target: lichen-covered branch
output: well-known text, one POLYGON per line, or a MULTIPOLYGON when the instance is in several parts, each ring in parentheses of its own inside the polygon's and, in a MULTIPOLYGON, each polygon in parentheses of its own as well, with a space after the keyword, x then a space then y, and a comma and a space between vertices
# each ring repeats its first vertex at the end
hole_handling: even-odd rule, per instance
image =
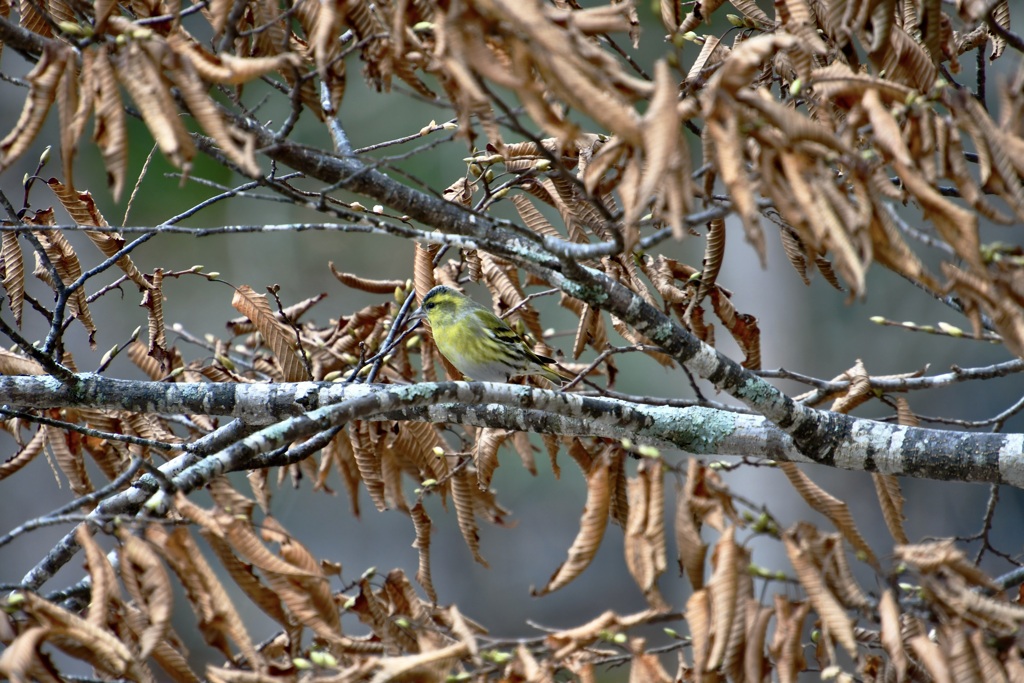
MULTIPOLYGON (((0 403, 30 408, 85 407, 163 414, 198 414, 235 417, 250 425, 269 425, 193 465, 202 474, 192 488, 218 473, 235 470, 248 458, 353 419, 410 420, 461 424, 550 434, 602 436, 707 456, 760 456, 782 461, 815 462, 841 468, 950 481, 1001 483, 1024 488, 1024 435, 962 432, 895 425, 801 406, 801 415, 833 446, 821 461, 809 459, 787 434, 765 418, 700 407, 655 406, 507 384, 447 382, 397 386, 311 382, 267 384, 165 383, 114 379, 83 373, 72 387, 47 376, 0 376, 0 403)), ((175 472, 179 485, 193 476, 175 472)))

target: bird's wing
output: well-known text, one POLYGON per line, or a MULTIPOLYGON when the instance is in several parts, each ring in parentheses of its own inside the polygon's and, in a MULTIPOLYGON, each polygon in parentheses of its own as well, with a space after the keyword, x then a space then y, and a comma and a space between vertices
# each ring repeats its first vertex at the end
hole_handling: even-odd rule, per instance
POLYGON ((535 353, 525 340, 503 320, 490 311, 481 307, 472 313, 479 318, 481 325, 493 339, 523 354, 526 359, 541 365, 555 363, 554 359, 535 353))

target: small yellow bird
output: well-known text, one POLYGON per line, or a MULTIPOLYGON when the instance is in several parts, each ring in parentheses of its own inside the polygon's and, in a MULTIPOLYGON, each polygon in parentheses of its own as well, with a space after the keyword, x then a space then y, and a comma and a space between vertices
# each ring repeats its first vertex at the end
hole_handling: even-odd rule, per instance
POLYGON ((429 322, 436 346, 445 358, 469 379, 480 381, 506 382, 512 377, 526 375, 539 375, 558 384, 567 379, 548 367, 555 360, 534 353, 522 338, 503 320, 465 295, 449 287, 441 285, 430 290, 424 297, 420 307, 411 316, 412 320, 425 319, 429 322))

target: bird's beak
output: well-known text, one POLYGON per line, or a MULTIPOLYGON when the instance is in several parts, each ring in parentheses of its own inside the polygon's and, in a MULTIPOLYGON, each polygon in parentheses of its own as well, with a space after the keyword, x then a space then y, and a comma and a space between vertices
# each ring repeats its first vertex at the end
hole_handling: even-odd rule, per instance
POLYGON ((419 307, 409 315, 408 320, 410 323, 426 319, 426 313, 421 306, 419 307))

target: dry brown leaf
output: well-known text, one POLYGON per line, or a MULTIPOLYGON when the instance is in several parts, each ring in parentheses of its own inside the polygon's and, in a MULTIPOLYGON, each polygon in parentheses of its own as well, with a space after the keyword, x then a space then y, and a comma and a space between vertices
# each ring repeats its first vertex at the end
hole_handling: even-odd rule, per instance
POLYGON ((148 346, 136 341, 128 345, 127 354, 130 360, 153 381, 161 381, 167 374, 161 363, 149 355, 148 346))
MULTIPOLYGON (((854 213, 848 199, 838 193, 832 185, 824 184, 814 198, 814 216, 818 222, 824 235, 824 243, 835 259, 836 269, 850 288, 852 296, 864 295, 867 265, 865 253, 855 241, 854 226, 847 221, 847 217, 854 213)), ((824 269, 818 268, 824 274, 824 269)), ((816 265, 820 262, 816 258, 816 265)))
POLYGON ((437 603, 437 594, 432 581, 430 559, 431 544, 430 539, 432 523, 421 501, 417 501, 410 511, 410 515, 413 522, 416 538, 413 545, 418 551, 418 567, 416 575, 416 579, 433 603, 437 603))
POLYGON ((381 461, 375 452, 369 434, 369 426, 366 422, 358 421, 347 425, 349 440, 359 476, 376 508, 380 511, 387 509, 387 504, 385 500, 383 475, 381 468, 381 461))
POLYGON ((74 158, 77 153, 77 143, 85 125, 85 119, 92 104, 91 93, 88 89, 87 77, 79 76, 77 63, 69 60, 59 83, 59 93, 56 98, 60 131, 60 144, 62 169, 66 182, 73 187, 73 176, 74 158))
POLYGON ((699 304, 708 294, 716 283, 723 262, 726 240, 725 220, 720 218, 709 222, 699 287, 696 295, 690 304, 692 306, 699 304))
POLYGON ((477 485, 477 474, 468 467, 463 467, 454 473, 450 479, 452 497, 455 507, 459 527, 463 537, 473 556, 474 560, 485 567, 489 566, 480 553, 478 526, 476 520, 477 500, 483 493, 477 485))
POLYGON ((168 77, 171 83, 176 86, 189 111, 202 128, 216 143, 220 151, 237 170, 250 177, 257 178, 261 176, 261 170, 255 156, 255 138, 252 133, 240 130, 226 121, 209 95, 209 87, 204 81, 197 69, 192 69, 193 63, 186 59, 177 59, 169 54, 166 58, 173 66, 168 71, 168 77))
POLYGON ((294 627, 294 621, 286 612, 279 596, 265 584, 256 573, 252 564, 240 560, 232 550, 230 544, 221 536, 207 528, 201 532, 210 545, 221 564, 229 574, 232 580, 256 606, 282 627, 289 629, 294 627))
POLYGON ((46 372, 40 364, 36 361, 0 348, 0 374, 5 375, 35 375, 46 374, 46 372))
POLYGON ((697 0, 693 3, 693 7, 683 20, 675 30, 679 33, 684 33, 695 30, 703 22, 711 23, 711 14, 724 3, 724 0, 697 0))
POLYGON ((147 310, 148 335, 147 353, 150 357, 160 362, 161 368, 166 368, 169 364, 169 360, 172 355, 168 353, 163 310, 163 270, 156 267, 152 276, 144 276, 144 280, 148 283, 148 287, 144 292, 140 306, 147 310))
POLYGON ((175 683, 201 683, 202 678, 190 667, 186 656, 188 652, 180 636, 171 630, 165 640, 158 642, 150 658, 156 662, 167 675, 169 679, 175 683))
MULTIPOLYGON (((395 425, 399 432, 394 447, 415 464, 419 470, 421 479, 432 478, 440 482, 445 482, 450 472, 447 454, 447 444, 438 430, 438 426, 424 422, 406 422, 395 425)), ((447 489, 442 486, 439 491, 443 499, 447 489)))
POLYGON ((622 527, 626 527, 630 512, 630 504, 626 471, 626 462, 629 456, 628 452, 618 444, 607 444, 599 453, 598 458, 608 457, 609 461, 611 495, 610 493, 609 514, 610 520, 622 527))
POLYGON ((283 600, 296 619, 322 637, 330 641, 339 641, 341 637, 341 627, 338 609, 334 601, 329 581, 320 565, 309 551, 293 537, 273 518, 265 517, 262 523, 262 536, 265 541, 278 544, 281 558, 291 569, 288 573, 282 574, 260 567, 266 575, 269 584, 276 594, 283 596, 283 600))
POLYGON ((656 654, 647 651, 646 641, 642 638, 631 638, 629 642, 629 648, 632 656, 630 666, 629 683, 671 683, 675 680, 663 667, 656 654))
POLYGON ((544 587, 530 591, 535 596, 541 596, 564 587, 583 572, 593 559, 599 549, 608 521, 611 497, 610 473, 607 458, 594 461, 587 476, 587 500, 577 536, 569 550, 567 560, 558 567, 544 587))
POLYGON ((111 617, 111 608, 120 601, 120 592, 113 568, 105 553, 93 537, 87 525, 83 524, 76 529, 75 538, 84 551, 90 578, 92 582, 91 589, 90 603, 87 620, 98 627, 105 627, 111 617))
MULTIPOLYGON (((55 179, 49 179, 47 184, 57 197, 74 222, 81 226, 94 226, 107 228, 109 225, 98 209, 90 192, 85 191, 79 192, 55 179)), ((125 247, 124 239, 118 232, 112 231, 86 230, 84 232, 98 249, 109 259, 125 247)), ((114 263, 143 291, 150 289, 150 284, 134 264, 129 255, 125 254, 114 263)))
POLYGON ((589 196, 604 196, 621 182, 622 178, 623 167, 631 155, 631 149, 625 144, 621 138, 611 137, 608 141, 602 144, 581 171, 584 189, 589 196))
POLYGON ((877 559, 870 546, 860 533, 846 503, 830 495, 816 484, 793 463, 780 463, 779 467, 797 491, 812 508, 824 515, 836 526, 846 541, 850 543, 858 553, 862 554, 864 561, 873 566, 877 566, 877 559))
POLYGON ((714 311, 744 354, 743 367, 755 370, 761 369, 760 329, 756 318, 752 315, 736 311, 726 291, 718 287, 711 289, 711 299, 714 311))
POLYGON ((68 432, 58 427, 44 424, 41 428, 46 434, 46 441, 61 470, 68 479, 72 492, 78 497, 91 493, 94 489, 85 467, 85 462, 80 446, 79 435, 73 432, 68 432))
POLYGON ((336 270, 333 261, 329 261, 328 265, 332 273, 343 285, 354 289, 375 294, 392 294, 405 287, 406 282, 401 280, 377 280, 361 277, 357 275, 336 270))
POLYGON ((801 585, 807 593, 808 598, 827 630, 826 637, 833 639, 841 645, 851 657, 857 658, 857 647, 853 627, 854 623, 835 596, 824 583, 821 568, 812 559, 806 536, 814 533, 809 525, 798 525, 797 529, 787 531, 783 538, 789 559, 794 568, 801 585))
MULTIPOLYGON (((41 7, 32 3, 27 0, 18 0, 17 3, 21 26, 25 29, 50 39, 53 35, 51 23, 47 20, 45 15, 37 8, 41 7)), ((6 11, 4 17, 8 16, 10 9, 10 5, 5 3, 6 11)))
POLYGON ((438 673, 449 670, 459 660, 469 655, 469 646, 461 641, 453 644, 423 653, 400 656, 394 656, 379 660, 379 665, 371 683, 384 683, 395 680, 412 680, 408 677, 432 671, 438 673))
POLYGON ((637 221, 649 203, 652 195, 660 198, 655 207, 655 216, 669 224, 676 239, 683 239, 685 232, 682 217, 689 212, 694 191, 692 186, 688 147, 683 136, 676 107, 678 87, 666 62, 660 61, 655 64, 654 84, 655 90, 641 122, 644 159, 643 170, 637 184, 636 196, 622 198, 627 210, 623 218, 624 230, 624 249, 630 251, 639 237, 637 221))
POLYGON ((953 126, 945 127, 948 138, 946 142, 946 154, 939 160, 944 162, 946 173, 954 181, 963 199, 984 216, 995 222, 1010 225, 1016 220, 999 209, 989 201, 977 180, 969 169, 965 158, 962 139, 959 129, 953 126))
POLYGON ((941 288, 937 280, 930 274, 916 254, 907 246, 887 209, 882 206, 880 202, 874 199, 875 211, 869 227, 873 244, 873 256, 876 261, 896 272, 904 275, 914 281, 920 282, 933 291, 937 291, 941 288))
POLYGON ((516 647, 515 654, 516 660, 525 680, 534 681, 537 683, 555 683, 554 666, 549 662, 545 661, 543 664, 536 659, 525 644, 521 643, 516 647))
POLYGON ((679 563, 695 591, 704 586, 704 563, 708 547, 700 537, 701 521, 696 509, 694 499, 699 483, 701 466, 697 458, 690 458, 685 486, 677 487, 674 525, 676 544, 679 554, 679 563))
POLYGON ((978 593, 974 587, 969 585, 960 578, 943 571, 937 576, 925 576, 921 584, 933 597, 933 605, 937 607, 950 618, 964 617, 975 623, 984 624, 986 629, 994 633, 1010 634, 1016 632, 1024 618, 1024 607, 1014 603, 1009 603, 1001 598, 992 598, 978 593))
POLYGON ((1002 662, 996 657, 997 653, 981 630, 974 630, 969 637, 971 646, 979 668, 979 680, 989 683, 1009 683, 1008 671, 1009 665, 1005 670, 1002 662))
POLYGON ((3 277, 2 282, 17 327, 21 328, 25 289, 24 260, 16 231, 5 231, 0 234, 2 241, 2 251, 0 251, 0 259, 3 265, 3 277))
POLYGON ((703 37, 703 43, 700 52, 691 65, 686 78, 687 82, 692 85, 699 85, 702 79, 706 79, 712 68, 722 63, 731 52, 731 48, 723 44, 716 36, 707 35, 703 37))
POLYGON ((238 57, 226 52, 215 55, 208 53, 198 42, 186 38, 184 33, 171 33, 167 38, 167 44, 178 55, 189 62, 203 80, 212 83, 239 85, 276 71, 290 67, 297 68, 301 66, 301 60, 297 54, 287 53, 257 57, 238 57))
POLYGON ((363 622, 370 626, 376 638, 380 640, 386 651, 395 652, 412 651, 416 650, 416 643, 412 633, 408 629, 402 628, 391 618, 392 611, 398 607, 392 603, 386 588, 376 592, 367 577, 359 580, 359 592, 354 601, 350 601, 349 609, 357 614, 363 622))
POLYGON ((878 606, 881 628, 880 637, 883 648, 885 649, 896 668, 898 681, 906 680, 909 663, 904 646, 900 623, 900 613, 898 604, 891 590, 884 590, 878 606))
POLYGON ((1024 680, 1024 659, 1018 646, 1014 645, 1009 648, 1004 664, 1010 683, 1019 683, 1024 680))
POLYGON ((477 474, 478 486, 482 489, 489 488, 494 472, 499 465, 498 450, 502 444, 508 437, 507 431, 503 429, 482 428, 478 431, 473 450, 473 460, 477 474))
MULTIPOLYGON (((938 71, 927 51, 902 28, 890 25, 876 26, 873 31, 874 43, 870 48, 872 60, 880 72, 884 72, 887 80, 908 85, 921 92, 928 92, 935 84, 938 71), (879 49, 883 40, 887 43, 887 48, 879 49), (891 31, 886 35, 885 29, 891 26, 891 31)), ((893 16, 880 11, 879 17, 893 16)))
POLYGON ((980 257, 978 235, 978 217, 966 209, 947 200, 915 170, 894 161, 893 166, 910 194, 920 203, 925 214, 933 223, 945 241, 972 267, 979 271, 984 270, 980 257))
MULTIPOLYGON (((750 563, 750 553, 740 545, 737 559, 739 576, 736 611, 731 630, 725 637, 727 644, 722 660, 722 669, 732 680, 743 680, 746 668, 745 658, 747 649, 752 646, 747 641, 749 626, 748 622, 752 622, 760 605, 759 600, 754 597, 754 583, 749 571, 750 563)), ((763 648, 763 641, 754 641, 752 647, 763 648)))
POLYGON ((33 436, 18 452, 4 460, 0 465, 0 481, 14 474, 30 463, 35 457, 44 451, 47 439, 47 433, 43 428, 39 428, 33 436))
POLYGON ((115 201, 119 199, 123 189, 128 162, 127 133, 124 108, 121 99, 119 87, 107 45, 99 45, 95 50, 84 51, 83 60, 83 73, 88 73, 91 80, 95 118, 93 139, 100 149, 107 172, 108 183, 111 188, 115 201))
MULTIPOLYGON (((610 80, 625 88, 631 86, 648 92, 649 84, 638 82, 628 76, 614 61, 607 59, 588 61, 580 56, 580 50, 572 49, 579 38, 560 30, 544 18, 541 2, 519 2, 515 13, 500 12, 500 18, 509 23, 511 29, 526 37, 525 43, 515 42, 514 47, 523 46, 523 50, 514 56, 513 64, 523 76, 523 83, 529 83, 525 75, 534 70, 540 74, 543 83, 571 106, 589 112, 603 129, 635 142, 640 139, 641 131, 638 116, 623 98, 598 86, 610 80), (533 55, 542 54, 545 59, 538 59, 533 55)), ((553 133, 557 136, 565 131, 557 128, 553 133)), ((583 54, 594 54, 593 50, 583 54)))
POLYGON ((737 213, 742 220, 747 241, 751 243, 757 253, 762 265, 766 264, 767 255, 764 233, 759 221, 759 213, 756 207, 754 186, 745 169, 746 162, 741 143, 742 139, 739 129, 739 121, 735 115, 728 115, 723 111, 718 115, 725 119, 713 118, 708 120, 705 128, 714 142, 715 160, 720 176, 728 189, 737 213))
POLYGON ((829 588, 846 608, 861 610, 870 609, 871 602, 853 575, 848 562, 848 557, 839 533, 827 534, 817 533, 815 538, 808 542, 808 549, 814 554, 815 560, 824 569, 824 577, 829 588))
MULTIPOLYGON (((51 263, 56 270, 65 286, 77 281, 82 275, 82 269, 77 254, 62 232, 56 231, 35 231, 38 240, 44 249, 51 263)), ((79 320, 89 333, 90 346, 94 346, 94 336, 97 331, 83 286, 77 288, 68 299, 68 307, 75 318, 79 320)), ((37 253, 37 264, 34 274, 48 282, 49 270, 42 267, 37 253)))
POLYGON ((892 159, 908 166, 913 164, 913 158, 905 140, 901 129, 895 118, 883 103, 877 90, 870 89, 865 92, 861 103, 867 112, 872 128, 872 140, 879 147, 892 159))
POLYGON ((512 195, 510 199, 528 229, 540 235, 558 238, 561 238, 561 234, 554 227, 533 204, 528 198, 522 195, 512 195))
POLYGON ((660 12, 660 18, 665 29, 670 33, 676 32, 680 24, 682 19, 680 3, 676 0, 659 0, 660 12))
POLYGON ((634 580, 643 593, 650 609, 661 610, 668 607, 657 586, 657 581, 667 568, 664 514, 664 465, 660 460, 643 460, 636 476, 628 481, 629 511, 626 524, 624 545, 626 564, 634 580))
POLYGON ((761 606, 758 601, 752 599, 747 602, 748 611, 748 627, 746 637, 746 646, 743 663, 745 676, 748 681, 763 681, 770 671, 770 664, 765 653, 768 626, 773 613, 771 608, 761 606))
MULTIPOLYGON (((155 547, 175 573, 186 592, 187 597, 199 621, 199 629, 208 643, 219 649, 228 657, 233 657, 228 640, 232 640, 250 661, 258 661, 258 655, 241 618, 222 584, 206 561, 188 530, 184 528, 177 528, 166 537, 166 541, 155 547)), ((179 511, 186 509, 184 496, 179 493, 176 499, 176 506, 179 511)))
MULTIPOLYGON (((491 293, 495 303, 495 312, 500 315, 503 309, 515 309, 513 316, 523 322, 535 339, 539 340, 543 338, 543 329, 540 324, 539 315, 526 300, 526 296, 518 280, 517 273, 507 267, 505 263, 486 253, 481 253, 482 271, 485 285, 491 293)), ((548 349, 538 349, 544 355, 549 355, 548 349)))
MULTIPOLYGON (((905 517, 903 510, 904 499, 902 495, 898 478, 893 475, 887 475, 872 473, 872 479, 887 528, 895 541, 900 544, 905 544, 909 543, 904 526, 905 517)), ((907 417, 909 404, 904 396, 896 398, 900 420, 900 424, 916 426, 918 419, 907 417)))
POLYGON ((128 92, 139 109, 147 127, 164 155, 176 166, 188 172, 196 152, 194 144, 183 124, 167 83, 163 77, 159 68, 139 42, 131 41, 126 48, 119 50, 113 58, 117 80, 128 92))
POLYGON ((298 567, 270 551, 255 531, 245 512, 232 510, 232 514, 221 512, 216 513, 216 520, 221 532, 237 554, 261 571, 271 574, 298 580, 317 579, 319 573, 318 568, 298 567))
POLYGON ((38 626, 32 626, 25 629, 5 647, 4 651, 0 655, 0 673, 13 681, 28 681, 37 679, 44 683, 59 683, 60 679, 50 671, 49 667, 43 665, 40 654, 40 648, 49 634, 49 628, 38 626))
POLYGON ((776 624, 770 650, 780 681, 795 682, 799 680, 799 674, 807 668, 803 652, 802 636, 804 627, 803 623, 810 611, 811 605, 808 601, 793 603, 783 596, 776 594, 774 598, 776 624))
POLYGON ((122 546, 119 554, 120 560, 119 569, 127 592, 132 598, 136 607, 142 611, 148 624, 140 636, 138 657, 142 660, 146 659, 165 638, 169 630, 172 613, 172 587, 168 576, 155 551, 144 541, 137 537, 123 532, 120 536, 122 546))
POLYGON ((538 475, 534 454, 538 449, 530 442, 530 435, 526 432, 512 432, 508 439, 519 456, 524 468, 534 476, 538 475))
POLYGON ((711 631, 713 615, 710 600, 710 593, 708 588, 701 588, 693 592, 687 600, 686 605, 686 620, 692 642, 692 653, 695 671, 703 672, 707 671, 711 644, 711 631))
POLYGON ((951 673, 950 665, 942 649, 939 645, 933 642, 926 637, 918 635, 908 640, 911 648, 932 679, 937 683, 954 683, 954 679, 951 673))
MULTIPOLYGON (((131 652, 115 635, 56 605, 33 593, 19 593, 22 600, 21 609, 43 627, 45 635, 52 639, 53 644, 75 657, 84 660, 108 676, 126 676, 139 681, 143 676, 139 664, 131 652)), ((5 668, 8 664, 4 657, 0 657, 0 667, 5 668)))
POLYGON ((587 304, 583 304, 581 308, 581 313, 577 327, 572 352, 573 359, 578 359, 588 343, 597 346, 594 342, 595 338, 602 336, 603 328, 600 312, 596 309, 587 304))
POLYGON ((541 437, 548 455, 553 474, 556 480, 560 479, 561 470, 557 458, 560 447, 565 438, 550 434, 543 434, 541 437))
POLYGON ((263 336, 265 342, 271 349, 281 369, 285 382, 295 382, 311 379, 300 357, 295 330, 279 321, 271 308, 266 296, 256 294, 253 289, 245 284, 235 289, 231 305, 251 321, 263 336))
POLYGON ((1024 169, 1024 162, 1016 157, 1024 147, 1019 136, 1010 134, 996 125, 985 109, 972 98, 957 98, 956 103, 962 111, 962 115, 958 117, 958 123, 967 127, 979 148, 988 149, 997 178, 987 183, 982 179, 982 185, 997 186, 1001 183, 998 194, 1015 212, 1018 218, 1024 217, 1024 184, 1018 174, 1024 169), (979 144, 979 138, 983 138, 984 142, 979 144))
POLYGON ((5 170, 29 148, 42 127, 51 106, 55 100, 59 83, 66 70, 74 68, 74 56, 69 48, 48 43, 37 63, 26 77, 29 88, 20 116, 13 129, 0 142, 0 173, 5 170))
POLYGON ((441 245, 424 245, 417 242, 414 260, 414 274, 413 281, 418 301, 422 302, 428 291, 434 287, 437 282, 434 276, 433 260, 441 245))
POLYGON ((953 539, 937 541, 899 546, 894 549, 894 553, 897 558, 924 573, 931 573, 940 570, 947 570, 961 576, 970 584, 996 592, 998 588, 987 575, 966 557, 961 549, 957 548, 953 539))
POLYGON ((406 459, 405 455, 396 449, 393 434, 389 434, 382 423, 373 423, 369 431, 373 437, 373 450, 380 463, 381 479, 384 485, 384 497, 388 508, 397 509, 407 513, 409 507, 402 485, 406 459))
POLYGON ((862 360, 858 359, 853 367, 840 375, 838 379, 849 382, 848 386, 845 392, 837 397, 829 410, 839 413, 848 413, 875 396, 870 383, 870 376, 865 367, 862 360))
POLYGON ((626 616, 620 616, 609 610, 590 621, 579 626, 550 633, 545 639, 546 643, 555 650, 552 658, 556 661, 560 661, 581 649, 590 645, 598 639, 604 639, 609 634, 619 633, 649 621, 659 613, 647 610, 626 616))
MULTIPOLYGON (((991 10, 991 17, 993 22, 1008 32, 1010 28, 1010 8, 1008 0, 999 0, 991 10)), ((993 43, 993 49, 989 58, 992 62, 1002 56, 1007 44, 1006 38, 998 34, 992 32, 991 39, 993 43)), ((975 3, 962 3, 966 5, 975 3)), ((987 7, 989 3, 984 3, 987 7)))
POLYGON ((713 555, 714 570, 707 589, 710 594, 711 613, 712 619, 711 631, 713 638, 705 669, 717 669, 721 667, 736 620, 741 620, 746 616, 742 613, 737 614, 739 587, 742 568, 738 565, 742 554, 735 541, 735 526, 729 526, 715 547, 713 555))

